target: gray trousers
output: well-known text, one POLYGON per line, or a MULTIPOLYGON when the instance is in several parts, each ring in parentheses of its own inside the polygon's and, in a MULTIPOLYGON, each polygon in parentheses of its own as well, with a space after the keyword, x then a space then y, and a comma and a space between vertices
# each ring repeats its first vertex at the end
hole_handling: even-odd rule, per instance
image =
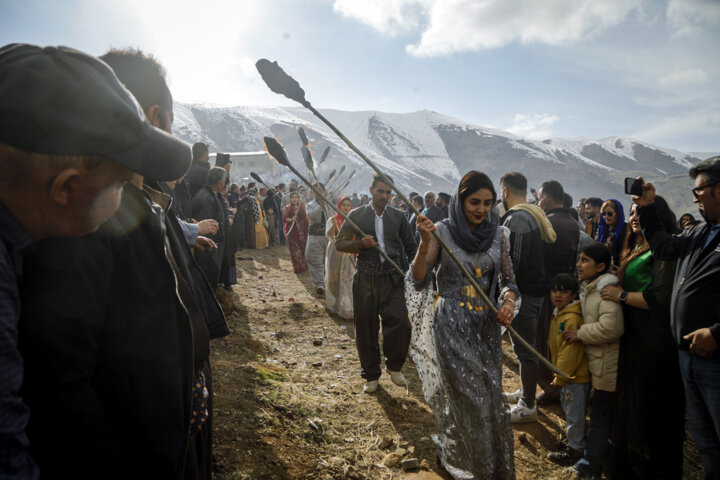
POLYGON ((569 383, 562 387, 560 399, 563 410, 565 414, 567 438, 569 446, 577 451, 584 452, 586 445, 586 414, 590 388, 590 383, 569 383))
POLYGON ((310 235, 307 240, 305 252, 305 258, 308 265, 312 281, 315 287, 324 287, 325 281, 325 255, 328 242, 329 241, 327 237, 318 235, 310 235))

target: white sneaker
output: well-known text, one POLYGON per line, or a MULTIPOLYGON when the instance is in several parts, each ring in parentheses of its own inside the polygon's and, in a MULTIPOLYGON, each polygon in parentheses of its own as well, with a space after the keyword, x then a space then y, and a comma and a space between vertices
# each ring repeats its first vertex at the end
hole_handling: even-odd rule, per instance
POLYGON ((395 372, 388 369, 385 370, 389 374, 392 381, 395 385, 401 386, 405 386, 407 385, 406 380, 404 376, 401 372, 395 372))
POLYGON ((504 392, 504 396, 506 401, 510 404, 517 404, 522 397, 522 389, 519 389, 514 392, 510 393, 511 392, 504 392))
POLYGON ((510 419, 511 423, 518 423, 533 422, 537 421, 537 405, 532 408, 528 408, 526 404, 522 398, 521 398, 515 406, 511 408, 510 413, 511 418, 510 419))
POLYGON ((365 386, 364 384, 363 391, 366 393, 373 393, 377 391, 378 386, 378 382, 377 380, 373 380, 371 381, 366 381, 365 386))

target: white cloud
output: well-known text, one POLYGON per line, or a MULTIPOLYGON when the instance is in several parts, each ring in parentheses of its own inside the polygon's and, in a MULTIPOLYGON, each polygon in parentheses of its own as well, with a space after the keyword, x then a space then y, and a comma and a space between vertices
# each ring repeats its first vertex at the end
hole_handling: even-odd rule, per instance
POLYGON ((666 75, 662 76, 659 81, 661 87, 675 89, 683 89, 690 88, 705 84, 707 82, 708 78, 705 72, 700 69, 694 69, 690 70, 676 71, 666 75))
POLYGON ((627 18, 628 14, 640 5, 640 0, 542 0, 366 0, 361 2, 356 0, 335 0, 333 9, 349 18, 353 18, 389 35, 423 30, 418 44, 407 45, 407 52, 417 56, 438 56, 456 52, 471 51, 502 47, 513 42, 559 45, 582 41, 618 24, 627 18))
POLYGON ((557 115, 551 114, 516 114, 514 120, 513 125, 505 130, 517 135, 534 139, 544 139, 552 136, 552 130, 549 128, 560 119, 557 115))
POLYGON ((419 28, 427 13, 426 9, 434 0, 335 0, 333 10, 346 17, 354 19, 368 25, 384 34, 392 36, 403 33, 411 32, 419 28))
POLYGON ((720 3, 716 0, 669 0, 666 15, 669 26, 675 30, 675 37, 691 37, 699 35, 704 32, 706 27, 711 27, 720 25, 720 3))
POLYGON ((511 43, 561 45, 582 41, 622 22, 632 10, 639 6, 639 0, 575 0, 571 2, 563 0, 468 0, 436 1, 431 10, 429 26, 423 33, 419 44, 407 46, 408 53, 419 56, 436 56, 455 52, 480 50, 501 47, 511 43))

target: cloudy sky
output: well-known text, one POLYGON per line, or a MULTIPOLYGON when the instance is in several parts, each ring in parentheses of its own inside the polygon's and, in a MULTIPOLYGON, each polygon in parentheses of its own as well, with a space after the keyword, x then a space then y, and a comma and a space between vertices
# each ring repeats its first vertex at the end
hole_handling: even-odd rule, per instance
POLYGON ((175 99, 231 105, 292 105, 289 101, 268 91, 253 65, 259 57, 275 60, 301 83, 310 101, 318 108, 404 112, 429 109, 480 125, 487 125, 532 138, 628 136, 681 151, 720 152, 720 0, 157 0, 0 0, 0 43, 25 42, 46 45, 67 45, 98 55, 113 47, 135 46, 154 54, 166 67, 175 99))

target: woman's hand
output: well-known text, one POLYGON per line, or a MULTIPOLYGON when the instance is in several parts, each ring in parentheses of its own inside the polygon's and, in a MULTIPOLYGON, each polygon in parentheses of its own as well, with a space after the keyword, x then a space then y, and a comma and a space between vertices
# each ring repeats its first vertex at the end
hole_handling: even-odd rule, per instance
POLYGON ((417 219, 417 228, 421 238, 421 242, 428 243, 431 241, 432 236, 432 232, 438 230, 430 219, 423 215, 419 215, 417 219))
POLYGON ((603 300, 607 300, 612 301, 616 303, 620 303, 620 295, 623 289, 617 286, 607 286, 602 289, 601 296, 603 300))
POLYGON ((505 301, 498 311, 497 316, 497 320, 499 324, 506 327, 510 326, 514 318, 515 304, 511 301, 505 301))

